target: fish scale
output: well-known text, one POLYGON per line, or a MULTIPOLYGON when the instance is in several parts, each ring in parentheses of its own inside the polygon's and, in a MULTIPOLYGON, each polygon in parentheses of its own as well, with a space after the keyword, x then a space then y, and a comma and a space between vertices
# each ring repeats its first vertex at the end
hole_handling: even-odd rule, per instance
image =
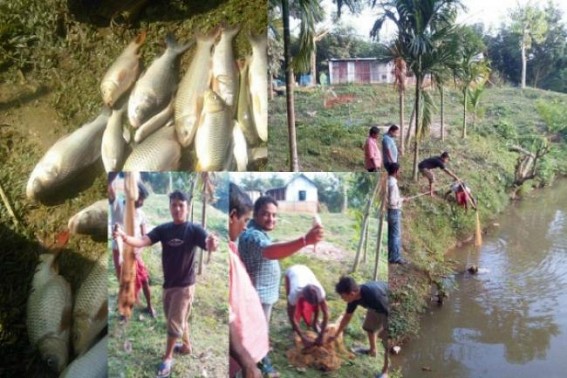
POLYGON ((230 109, 224 103, 218 94, 211 90, 206 90, 204 97, 203 115, 195 138, 195 149, 199 165, 199 170, 204 171, 218 171, 226 169, 227 160, 232 152, 231 146, 232 140, 232 130, 233 122, 231 118, 230 109))
POLYGON ((32 281, 32 291, 27 302, 27 317, 26 322, 30 343, 38 348, 43 360, 55 371, 60 372, 67 364, 69 356, 68 356, 70 329, 70 319, 72 303, 71 288, 68 282, 58 274, 53 264, 55 256, 45 254, 40 256, 40 263, 32 281))
POLYGON ((124 165, 123 171, 166 171, 178 169, 181 156, 181 147, 178 142, 175 135, 175 128, 172 126, 166 126, 153 133, 141 143, 135 147, 124 165))
POLYGON ((73 311, 73 345, 75 354, 79 355, 84 353, 107 324, 107 303, 108 299, 107 278, 107 271, 108 261, 106 253, 102 253, 78 290, 76 296, 73 311))
POLYGON ((125 111, 125 105, 121 109, 113 110, 103 134, 101 148, 101 156, 106 172, 116 171, 120 169, 120 165, 123 161, 124 153, 125 152, 127 143, 123 136, 123 131, 122 118, 125 111))

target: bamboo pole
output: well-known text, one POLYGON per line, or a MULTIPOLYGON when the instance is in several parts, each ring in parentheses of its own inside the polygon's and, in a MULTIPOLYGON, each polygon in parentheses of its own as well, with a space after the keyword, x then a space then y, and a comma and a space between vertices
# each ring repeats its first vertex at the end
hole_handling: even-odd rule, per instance
POLYGON ((355 258, 353 263, 352 272, 356 272, 358 268, 360 257, 361 251, 363 247, 364 243, 364 237, 368 224, 369 216, 371 207, 374 202, 377 195, 381 189, 381 180, 379 175, 378 179, 374 188, 372 192, 369 196, 365 209, 363 217, 360 237, 355 258))
POLYGON ((379 212, 379 226, 378 230, 376 251, 374 271, 373 280, 377 280, 378 274, 379 261, 383 236, 384 213, 387 195, 387 187, 386 183, 387 183, 386 175, 383 175, 382 185, 381 192, 382 196, 381 197, 381 204, 379 212))

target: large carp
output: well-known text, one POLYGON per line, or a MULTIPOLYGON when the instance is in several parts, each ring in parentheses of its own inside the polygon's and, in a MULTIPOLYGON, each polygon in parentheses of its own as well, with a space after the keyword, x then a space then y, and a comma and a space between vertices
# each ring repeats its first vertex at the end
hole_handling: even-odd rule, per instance
POLYGON ((135 128, 139 127, 151 117, 167 106, 176 90, 178 82, 179 58, 192 44, 178 45, 173 35, 168 34, 166 38, 166 43, 167 47, 165 51, 159 58, 155 59, 152 63, 136 83, 128 101, 128 118, 131 125, 135 128))
POLYGON ((110 107, 113 107, 120 97, 129 90, 136 80, 140 72, 140 58, 139 49, 144 42, 146 37, 146 32, 141 32, 126 48, 118 58, 114 61, 105 74, 101 82, 100 86, 103 102, 110 107))
POLYGON ((212 73, 211 68, 212 61, 211 50, 218 35, 219 30, 215 28, 212 32, 206 35, 197 35, 197 46, 188 69, 181 81, 177 92, 174 109, 175 119, 175 128, 179 142, 185 147, 189 146, 193 141, 198 125, 203 103, 203 97, 204 93, 210 86, 212 73))
POLYGON ((105 109, 96 119, 71 133, 59 139, 45 154, 33 170, 28 181, 26 188, 26 194, 29 199, 37 198, 56 189, 67 182, 80 172, 85 168, 91 165, 101 157, 101 148, 102 136, 108 121, 110 113, 110 109, 105 109))
POLYGON ((49 254, 42 254, 32 282, 32 290, 27 302, 27 316, 26 320, 28 333, 31 344, 37 347, 43 359, 51 369, 59 373, 68 365, 69 353, 72 306, 71 288, 68 282, 58 273, 58 269, 55 263, 55 255, 49 254))

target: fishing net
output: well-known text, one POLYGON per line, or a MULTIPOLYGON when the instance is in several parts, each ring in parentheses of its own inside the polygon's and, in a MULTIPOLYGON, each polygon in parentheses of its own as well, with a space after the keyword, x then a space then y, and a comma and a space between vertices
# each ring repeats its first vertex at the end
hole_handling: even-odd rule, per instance
MULTIPOLYGON (((327 327, 323 339, 323 346, 313 346, 305 348, 299 336, 295 335, 294 346, 288 350, 286 354, 289 362, 294 366, 302 368, 309 367, 324 371, 333 371, 339 369, 345 359, 353 359, 354 355, 346 350, 344 346, 342 335, 331 343, 328 342, 329 337, 335 334, 338 325, 334 324, 327 327)), ((303 334, 311 341, 314 341, 317 336, 316 332, 308 331, 303 334)))

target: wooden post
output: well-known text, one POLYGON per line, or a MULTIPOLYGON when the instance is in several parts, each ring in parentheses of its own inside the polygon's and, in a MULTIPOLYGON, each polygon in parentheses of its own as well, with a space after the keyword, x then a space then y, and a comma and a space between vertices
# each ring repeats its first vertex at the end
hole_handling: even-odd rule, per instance
POLYGON ((360 254, 364 244, 365 234, 368 227, 369 217, 370 211, 373 204, 377 195, 381 188, 381 181, 379 175, 376 184, 371 194, 369 194, 363 217, 361 230, 360 237, 355 258, 352 269, 352 273, 357 271, 360 258, 360 254))

